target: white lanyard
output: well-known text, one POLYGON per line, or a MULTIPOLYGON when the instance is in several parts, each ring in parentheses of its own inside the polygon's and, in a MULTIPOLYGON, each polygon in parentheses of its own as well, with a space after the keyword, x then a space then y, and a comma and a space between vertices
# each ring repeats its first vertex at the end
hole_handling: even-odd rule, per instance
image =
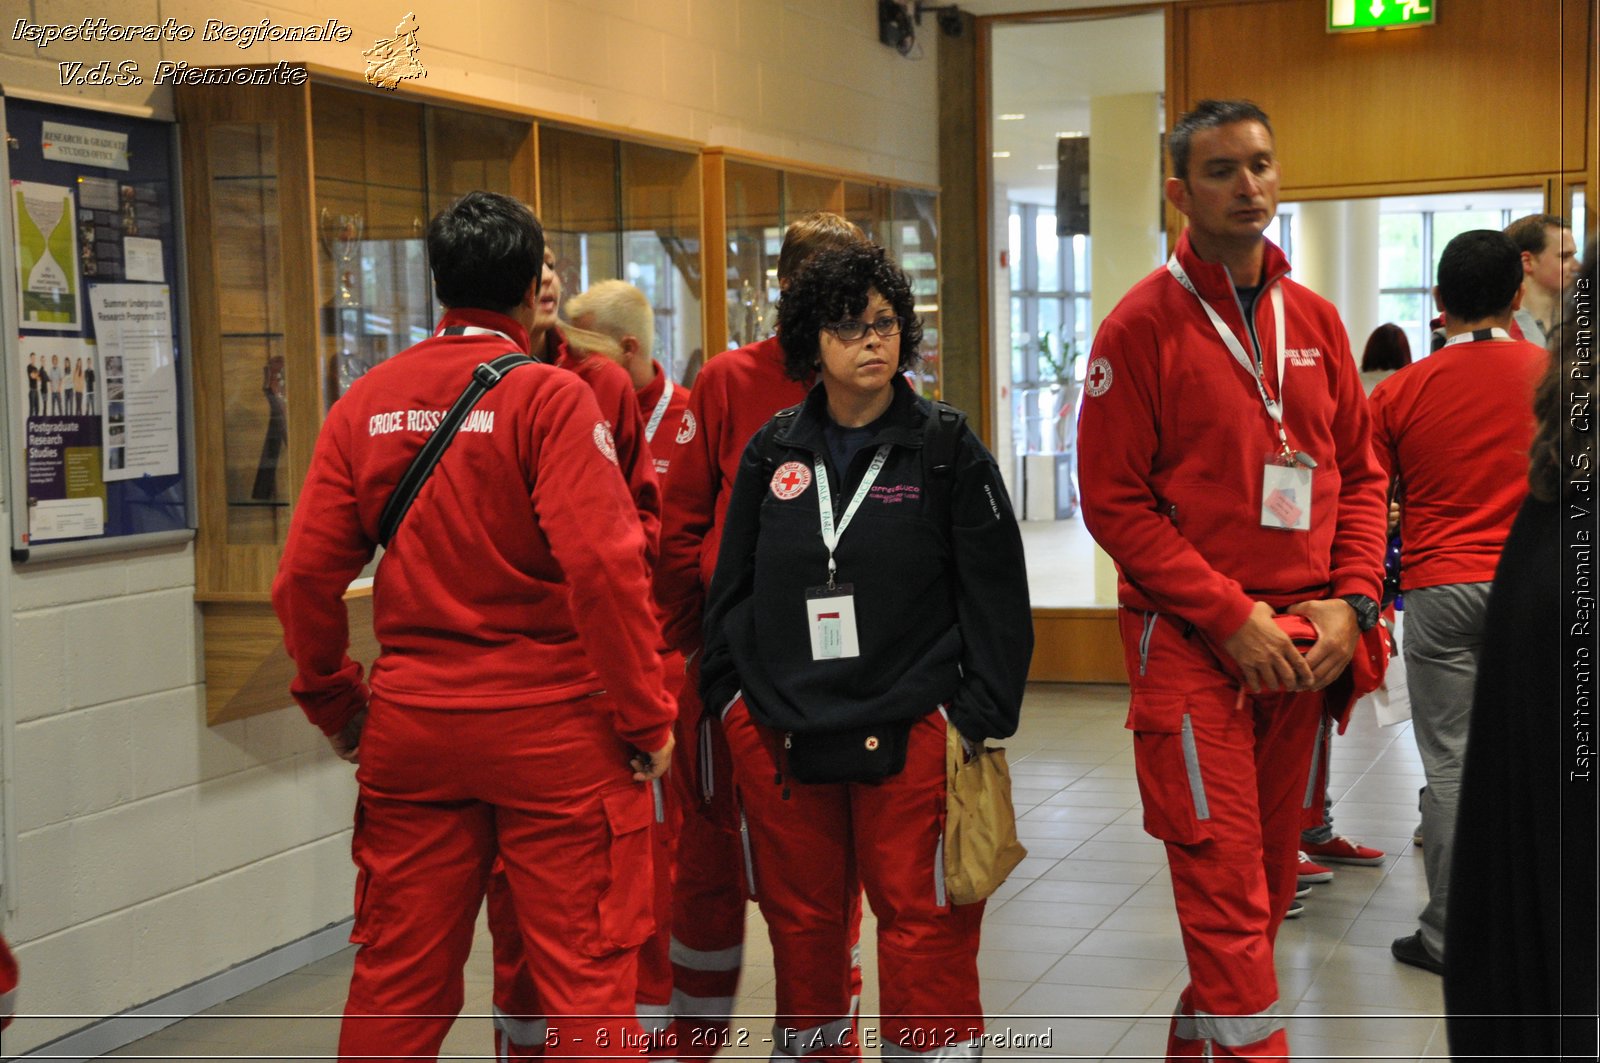
POLYGON ((665 379, 663 392, 648 421, 646 429, 647 442, 652 442, 659 426, 665 414, 674 391, 674 385, 672 379, 663 373, 665 379))
POLYGON ((1278 394, 1278 400, 1272 399, 1266 388, 1261 369, 1245 350, 1239 340, 1215 310, 1198 292, 1174 253, 1167 262, 1167 268, 1174 278, 1197 299, 1224 344, 1238 363, 1251 375, 1267 413, 1276 425, 1285 458, 1293 463, 1298 456, 1290 449, 1284 427, 1285 367, 1286 358, 1284 302, 1280 284, 1273 284, 1270 293, 1274 312, 1278 394))
POLYGON ((880 445, 857 490, 836 528, 831 500, 831 490, 824 460, 820 454, 814 458, 822 537, 828 549, 828 587, 833 588, 836 569, 834 554, 843 532, 851 521, 885 464, 892 445, 887 443, 880 445))
POLYGON ((1507 330, 1496 327, 1495 328, 1475 330, 1458 334, 1449 338, 1445 342, 1445 347, 1457 344, 1495 340, 1509 341, 1511 337, 1507 330))
POLYGON ((454 326, 440 329, 436 335, 493 335, 498 336, 510 343, 520 352, 523 348, 508 335, 497 330, 468 325, 470 326, 454 326))

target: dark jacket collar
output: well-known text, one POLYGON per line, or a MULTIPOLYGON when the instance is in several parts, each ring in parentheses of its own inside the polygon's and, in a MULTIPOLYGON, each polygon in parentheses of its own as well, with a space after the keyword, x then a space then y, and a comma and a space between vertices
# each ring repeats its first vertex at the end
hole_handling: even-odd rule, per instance
MULTIPOLYGON (((932 406, 914 392, 902 373, 896 372, 891 383, 894 393, 890 406, 878 422, 879 428, 866 446, 873 447, 886 443, 920 448, 923 443, 923 428, 932 406)), ((831 421, 827 411, 825 385, 819 381, 799 406, 794 416, 784 418, 785 423, 778 429, 777 441, 780 445, 800 447, 817 454, 827 451, 822 429, 831 421)))

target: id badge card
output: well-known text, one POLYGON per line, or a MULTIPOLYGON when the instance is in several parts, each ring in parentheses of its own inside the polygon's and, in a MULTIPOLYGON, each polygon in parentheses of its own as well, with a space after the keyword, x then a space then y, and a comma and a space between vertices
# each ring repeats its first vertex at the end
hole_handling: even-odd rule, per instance
POLYGON ((1273 529, 1310 531, 1313 470, 1298 464, 1288 466, 1269 460, 1264 467, 1261 520, 1261 526, 1273 529))
POLYGON ((858 657, 860 653, 857 635, 853 588, 852 584, 840 584, 830 588, 825 586, 809 588, 806 592, 807 621, 813 660, 817 661, 858 657))

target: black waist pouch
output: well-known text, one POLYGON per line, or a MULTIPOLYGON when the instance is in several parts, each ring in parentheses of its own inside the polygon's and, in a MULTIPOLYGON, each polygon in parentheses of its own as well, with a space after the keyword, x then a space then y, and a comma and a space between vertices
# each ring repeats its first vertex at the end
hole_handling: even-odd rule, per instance
POLYGON ((810 784, 880 781, 898 774, 904 769, 910 730, 914 721, 887 722, 836 731, 808 733, 786 732, 785 749, 789 773, 798 782, 810 784))

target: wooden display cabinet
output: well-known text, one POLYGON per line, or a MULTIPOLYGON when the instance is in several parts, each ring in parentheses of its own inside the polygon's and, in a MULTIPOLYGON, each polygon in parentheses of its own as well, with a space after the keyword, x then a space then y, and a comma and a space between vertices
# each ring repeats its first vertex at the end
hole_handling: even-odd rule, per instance
MULTIPOLYGON (((486 186, 534 201, 536 128, 532 117, 446 107, 368 90, 336 77, 319 75, 300 86, 258 86, 248 93, 224 86, 182 86, 177 92, 188 200, 188 253, 196 380, 197 477, 201 516, 196 548, 196 596, 203 612, 208 721, 216 722, 285 706, 292 672, 270 604, 270 587, 325 411, 365 369, 429 335, 437 318, 423 242, 430 215, 464 191, 486 186)), ((352 654, 369 662, 375 655, 367 593, 350 595, 352 654)))
MULTIPOLYGON (((805 166, 424 91, 384 92, 342 73, 310 68, 311 78, 300 86, 180 86, 176 91, 186 182, 200 527, 196 547, 196 598, 203 612, 208 721, 215 722, 284 707, 292 671, 270 603, 271 584, 325 411, 365 369, 430 335, 437 320, 423 238, 429 218, 462 194, 478 187, 511 194, 536 207, 568 297, 602 278, 621 277, 642 288, 656 310, 656 356, 676 380, 690 382, 707 355, 768 334, 776 291, 775 262, 784 223, 808 209, 831 209, 855 220, 911 273, 925 327, 923 390, 938 395, 937 197, 935 190, 805 166)), ((353 656, 369 663, 375 655, 368 591, 348 595, 353 656)))

